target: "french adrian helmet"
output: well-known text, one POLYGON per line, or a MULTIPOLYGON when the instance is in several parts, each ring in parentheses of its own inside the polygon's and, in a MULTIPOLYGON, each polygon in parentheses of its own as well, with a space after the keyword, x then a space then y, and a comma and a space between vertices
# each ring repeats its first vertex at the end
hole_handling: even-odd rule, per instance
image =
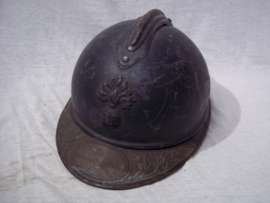
POLYGON ((203 57, 196 45, 184 34, 172 25, 171 20, 165 17, 161 10, 152 10, 135 20, 124 21, 114 25, 101 32, 86 46, 78 60, 72 77, 72 95, 60 117, 57 129, 56 137, 58 152, 66 168, 77 178, 87 184, 105 189, 127 189, 153 183, 171 174, 181 167, 191 156, 201 143, 206 133, 210 118, 210 80, 207 66, 203 57))

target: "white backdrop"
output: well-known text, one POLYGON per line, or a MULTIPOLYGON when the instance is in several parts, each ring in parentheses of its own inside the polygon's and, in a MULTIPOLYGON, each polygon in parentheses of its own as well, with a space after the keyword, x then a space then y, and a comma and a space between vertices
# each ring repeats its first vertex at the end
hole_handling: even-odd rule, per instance
POLYGON ((131 1, 109 0, 78 0, 74 1, 62 0, 26 0, 22 1, 0 0, 0 168, 0 202, 71 202, 108 202, 112 203, 127 202, 240 202, 250 203, 259 202, 270 202, 270 90, 270 1, 254 0, 191 1, 169 0, 163 1, 143 0, 131 1), (164 180, 140 188, 123 191, 110 191, 89 186, 74 178, 66 169, 59 158, 55 141, 56 127, 60 114, 71 94, 70 86, 73 69, 82 50, 91 39, 101 31, 109 26, 121 21, 137 18, 153 8, 157 8, 163 11, 167 17, 171 18, 174 26, 178 28, 192 39, 202 52, 208 65, 211 78, 212 119, 206 139, 198 152, 178 171, 164 180))

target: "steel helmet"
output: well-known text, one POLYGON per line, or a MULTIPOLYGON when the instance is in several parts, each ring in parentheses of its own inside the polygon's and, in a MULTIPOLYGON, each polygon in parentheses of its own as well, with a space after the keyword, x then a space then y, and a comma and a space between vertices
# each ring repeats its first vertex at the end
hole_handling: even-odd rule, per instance
POLYGON ((170 174, 182 166, 198 147, 203 139, 210 120, 210 80, 207 66, 201 53, 194 43, 185 35, 171 24, 171 20, 165 17, 161 11, 154 9, 138 19, 121 22, 106 29, 99 34, 86 46, 78 60, 73 73, 72 84, 72 95, 61 115, 57 129, 56 138, 59 155, 67 168, 75 177, 88 184, 106 189, 128 189, 152 183, 170 174))

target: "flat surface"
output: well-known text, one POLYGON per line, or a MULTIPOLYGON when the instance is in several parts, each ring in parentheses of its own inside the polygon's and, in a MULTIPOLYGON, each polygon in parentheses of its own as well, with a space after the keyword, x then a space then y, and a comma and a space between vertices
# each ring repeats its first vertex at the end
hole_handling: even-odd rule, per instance
POLYGON ((86 1, 79 0, 73 1, 33 0, 15 1, 0 0, 0 7, 0 115, 0 202, 118 202, 251 202, 270 202, 270 131, 270 93, 269 89, 270 85, 270 34, 270 1, 232 1, 180 1, 176 0, 160 1, 125 1, 113 0, 86 1), (161 9, 167 17, 171 18, 174 25, 191 38, 199 48, 206 59, 211 77, 212 118, 207 136, 198 152, 185 164, 183 168, 167 178, 151 185, 124 191, 110 191, 89 186, 76 179, 68 172, 58 156, 55 139, 56 126, 61 112, 70 96, 70 87, 72 72, 81 51, 92 38, 105 28, 118 22, 139 17, 153 8, 161 9))

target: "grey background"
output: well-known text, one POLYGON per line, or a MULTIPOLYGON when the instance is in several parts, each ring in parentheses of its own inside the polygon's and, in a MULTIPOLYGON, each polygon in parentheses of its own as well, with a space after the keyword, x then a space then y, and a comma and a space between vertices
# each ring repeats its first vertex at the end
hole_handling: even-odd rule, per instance
POLYGON ((65 1, 61 0, 34 0, 14 1, 0 0, 0 168, 0 202, 152 202, 270 202, 270 132, 270 104, 270 64, 269 52, 270 48, 270 1, 255 0, 189 1, 170 0, 164 1, 140 0, 135 1, 105 0, 94 1, 88 0, 65 1), (183 168, 167 178, 149 186, 123 191, 111 191, 91 187, 75 179, 66 169, 59 158, 55 142, 55 132, 59 116, 70 96, 70 86, 73 69, 82 50, 93 37, 109 26, 121 21, 137 18, 153 8, 161 9, 167 17, 171 18, 174 26, 178 28, 192 39, 202 52, 208 65, 211 79, 212 119, 206 139, 198 152, 187 162, 183 168))

